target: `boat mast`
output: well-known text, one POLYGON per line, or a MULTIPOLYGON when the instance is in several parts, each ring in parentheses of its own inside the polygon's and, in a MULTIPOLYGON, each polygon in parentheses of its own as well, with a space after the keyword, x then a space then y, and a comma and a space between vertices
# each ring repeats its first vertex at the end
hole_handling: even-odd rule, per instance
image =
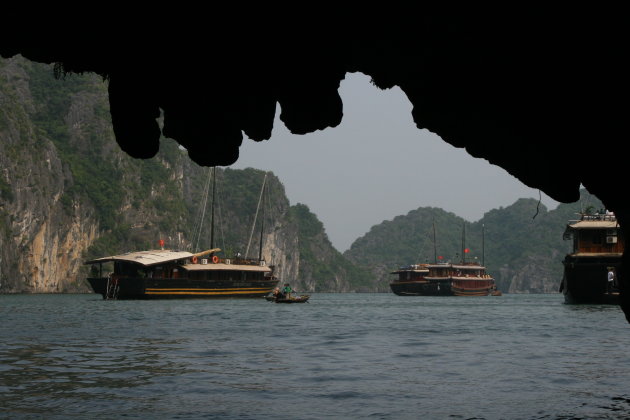
POLYGON ((212 167, 213 178, 212 197, 211 218, 211 226, 210 245, 210 249, 214 249, 214 215, 215 203, 216 171, 216 167, 212 167))
POLYGON ((434 256, 434 263, 437 264, 437 258, 436 239, 436 235, 435 220, 433 220, 433 238, 434 256))
POLYGON ((462 247, 461 251, 462 259, 462 263, 465 263, 465 221, 463 225, 462 236, 462 247))
MULTIPOLYGON (((262 185, 258 203, 251 229, 250 234, 245 253, 246 257, 249 255, 249 251, 254 232, 257 219, 263 198, 263 193, 265 189, 267 174, 265 171, 265 174, 262 185)), ((262 242, 260 246, 259 257, 261 256, 262 250, 262 242)), ((261 243, 262 241, 262 227, 261 229, 261 243)), ((264 208, 263 211, 264 214, 264 208)))
POLYGON ((485 266, 485 226, 486 225, 482 224, 482 266, 485 266))
POLYGON ((210 184, 211 176, 212 175, 211 168, 208 168, 206 181, 204 185, 203 204, 202 208, 199 215, 198 224, 196 224, 195 229, 196 240, 194 240, 195 245, 194 248, 194 252, 197 252, 199 249, 199 243, 201 236, 207 205, 208 196, 210 184))
POLYGON ((264 228, 265 210, 265 201, 266 179, 266 174, 265 173, 265 177, 263 183, 262 193, 261 204, 263 211, 262 210, 261 221, 260 237, 259 248, 259 259, 258 257, 259 262, 262 261, 262 257, 263 235, 264 228))

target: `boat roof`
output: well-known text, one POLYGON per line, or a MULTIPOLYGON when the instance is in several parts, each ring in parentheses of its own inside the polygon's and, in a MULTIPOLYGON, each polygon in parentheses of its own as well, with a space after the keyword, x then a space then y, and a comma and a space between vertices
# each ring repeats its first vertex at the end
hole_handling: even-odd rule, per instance
POLYGON ((87 261, 86 264, 102 263, 112 261, 125 261, 137 263, 146 266, 150 266, 172 261, 189 258, 193 256, 192 253, 183 251, 163 250, 150 250, 146 251, 131 252, 123 254, 99 258, 87 261))
POLYGON ((622 252, 611 252, 605 253, 607 252, 575 252, 577 253, 568 254, 573 257, 594 258, 621 258, 623 254, 622 252))
POLYGON ((429 264, 425 263, 420 263, 422 264, 414 264, 406 266, 400 267, 399 269, 392 272, 389 274, 397 274, 403 272, 424 272, 428 271, 428 268, 427 268, 429 264))
POLYGON ((567 229, 612 229, 620 227, 616 220, 581 220, 571 224, 567 225, 567 229))
POLYGON ((415 268, 417 269, 409 268, 402 268, 398 270, 391 272, 391 274, 396 274, 404 272, 427 272, 429 268, 425 267, 420 267, 422 268, 415 268))
POLYGON ((212 263, 210 264, 186 264, 181 267, 189 271, 199 271, 222 270, 251 271, 264 272, 271 272, 271 267, 258 265, 238 264, 212 263))

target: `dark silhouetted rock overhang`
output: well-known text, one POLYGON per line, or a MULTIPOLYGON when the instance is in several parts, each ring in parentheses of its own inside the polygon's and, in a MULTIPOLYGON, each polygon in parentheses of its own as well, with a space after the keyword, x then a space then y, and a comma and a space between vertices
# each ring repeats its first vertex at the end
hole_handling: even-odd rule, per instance
MULTIPOLYGON (((57 63, 60 72, 95 72, 108 79, 111 111, 117 141, 123 150, 137 158, 151 158, 158 150, 160 133, 183 144, 194 161, 204 166, 229 165, 236 161, 244 134, 257 142, 270 139, 277 107, 283 124, 295 135, 336 127, 343 118, 343 106, 338 89, 347 72, 361 72, 371 77, 375 85, 383 89, 399 86, 412 102, 414 123, 439 135, 443 140, 503 168, 530 187, 539 189, 560 202, 577 201, 581 184, 618 214, 623 227, 630 216, 625 190, 628 179, 624 145, 627 136, 621 103, 626 97, 626 68, 622 35, 627 25, 620 10, 531 10, 455 10, 438 14, 420 10, 385 9, 357 13, 307 4, 299 10, 172 10, 132 13, 110 9, 86 13, 56 9, 37 15, 6 11, 0 35, 0 53, 4 58, 19 54, 36 62, 57 63), (163 112, 164 122, 162 130, 155 119, 163 112)), ((624 292, 622 308, 629 317, 630 304, 624 292)))

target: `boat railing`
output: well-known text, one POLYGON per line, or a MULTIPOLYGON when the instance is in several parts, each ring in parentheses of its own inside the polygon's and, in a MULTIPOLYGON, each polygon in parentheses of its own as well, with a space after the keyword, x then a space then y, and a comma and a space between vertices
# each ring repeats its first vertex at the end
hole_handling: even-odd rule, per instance
POLYGON ((231 259, 220 259, 220 262, 227 263, 227 264, 246 265, 265 266, 266 264, 265 260, 261 260, 254 258, 233 258, 231 259))
POLYGON ((427 269, 428 264, 423 264, 425 263, 421 264, 415 264, 403 266, 401 266, 397 269, 406 271, 411 270, 423 270, 427 269))
POLYGON ((606 213, 584 214, 581 215, 581 220, 592 221, 616 221, 616 217, 614 213, 610 212, 606 213))

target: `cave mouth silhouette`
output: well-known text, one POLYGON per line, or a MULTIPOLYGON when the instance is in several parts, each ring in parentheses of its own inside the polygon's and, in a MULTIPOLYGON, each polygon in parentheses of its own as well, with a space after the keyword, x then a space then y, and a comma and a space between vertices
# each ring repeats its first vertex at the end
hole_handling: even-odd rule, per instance
MULTIPOLYGON (((412 116, 417 127, 431 130, 447 142, 506 170, 529 187, 539 189, 558 202, 569 203, 578 200, 581 185, 602 200, 607 208, 615 212, 626 237, 625 221, 630 219, 629 202, 622 192, 628 180, 623 142, 626 133, 620 100, 625 97, 627 68, 623 55, 624 13, 613 10, 514 11, 473 9, 435 13, 387 9, 357 12, 348 10, 319 8, 310 14, 296 12, 270 18, 274 11, 253 10, 203 14, 181 8, 150 12, 107 8, 97 20, 84 11, 71 15, 55 8, 32 16, 8 10, 0 34, 0 55, 6 59, 19 54, 32 61, 55 64, 58 74, 93 72, 107 78, 111 113, 116 139, 123 151, 136 158, 152 158, 158 151, 160 134, 175 140, 187 149, 192 160, 203 166, 229 166, 237 160, 244 134, 256 141, 270 139, 277 106, 281 107, 280 119, 294 135, 337 127, 343 118, 343 105, 337 89, 347 72, 360 72, 372 78, 372 83, 383 90, 398 85, 413 105, 412 116), (163 128, 155 121, 163 111, 163 128)), ((621 307, 630 323, 630 299, 625 292, 628 282, 621 268, 619 275, 621 282, 621 307)))

